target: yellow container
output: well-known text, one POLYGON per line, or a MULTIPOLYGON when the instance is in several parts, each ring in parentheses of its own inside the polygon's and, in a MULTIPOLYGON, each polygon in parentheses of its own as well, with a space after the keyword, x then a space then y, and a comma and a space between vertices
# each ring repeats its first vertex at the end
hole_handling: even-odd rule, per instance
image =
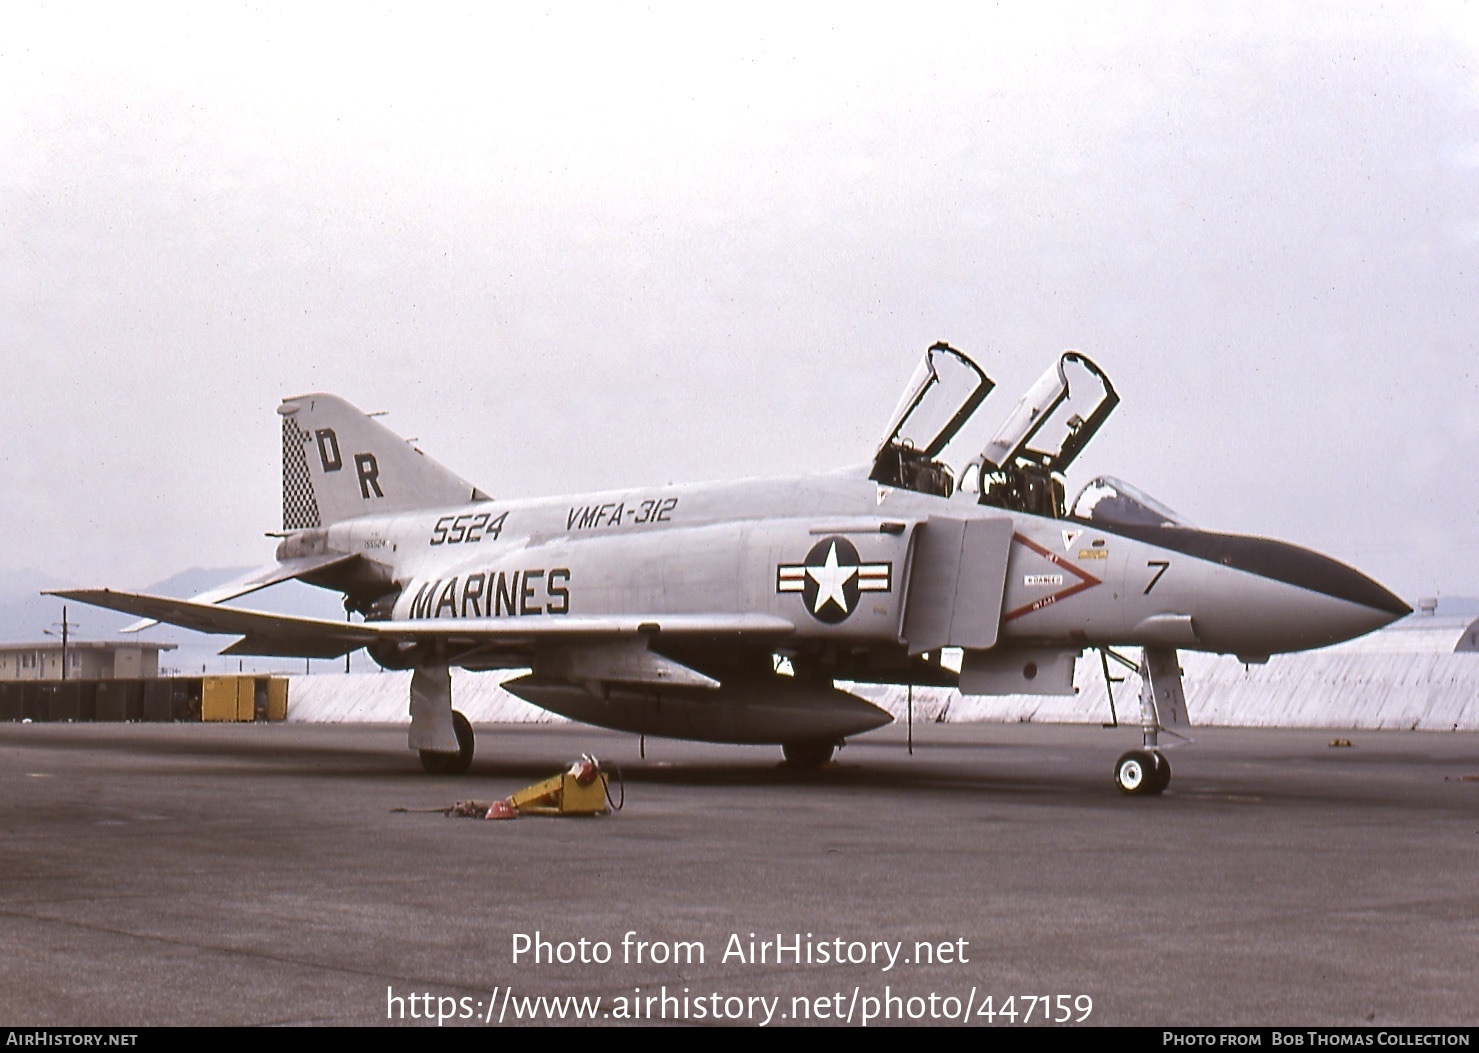
POLYGON ((288 679, 280 677, 273 677, 268 680, 268 700, 267 719, 271 721, 281 721, 286 720, 288 700, 288 679))
POLYGON ((244 722, 251 722, 255 719, 256 677, 238 676, 237 681, 237 693, 236 720, 244 722))
POLYGON ((237 720, 239 706, 238 697, 239 691, 238 678, 233 676, 208 676, 202 678, 201 711, 201 720, 208 722, 233 722, 237 720))

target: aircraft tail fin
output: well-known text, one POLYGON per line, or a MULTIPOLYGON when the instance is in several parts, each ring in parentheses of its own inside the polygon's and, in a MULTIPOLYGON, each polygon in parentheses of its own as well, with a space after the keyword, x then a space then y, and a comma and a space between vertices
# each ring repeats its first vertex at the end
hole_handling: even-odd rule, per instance
POLYGON ((283 530, 320 528, 358 515, 399 512, 487 499, 482 492, 343 399, 322 393, 286 398, 277 410, 282 417, 283 455, 283 530))

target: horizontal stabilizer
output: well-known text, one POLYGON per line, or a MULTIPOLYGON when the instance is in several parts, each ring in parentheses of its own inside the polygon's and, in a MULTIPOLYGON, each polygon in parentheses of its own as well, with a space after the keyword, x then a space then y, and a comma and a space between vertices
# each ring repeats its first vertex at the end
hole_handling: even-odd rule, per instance
POLYGON ((357 650, 361 645, 355 642, 311 639, 300 637, 290 640, 261 636, 245 636, 220 651, 221 655, 243 657, 304 658, 338 658, 357 650))
POLYGON ((319 619, 226 607, 210 603, 101 589, 59 590, 49 593, 59 597, 140 616, 158 622, 164 622, 205 633, 241 635, 260 635, 286 639, 296 637, 354 641, 349 650, 372 642, 378 637, 362 625, 319 619))
POLYGON ((443 642, 452 647, 532 647, 539 643, 663 636, 745 638, 776 641, 795 631, 792 623, 784 618, 760 614, 601 615, 522 618, 426 619, 351 623, 219 606, 205 603, 103 589, 55 590, 49 595, 149 618, 205 633, 237 635, 246 638, 233 646, 233 653, 311 657, 334 656, 380 642, 410 643, 443 642))
MULTIPOLYGON (((321 553, 286 560, 253 570, 231 581, 190 597, 191 602, 214 605, 252 593, 276 584, 347 562, 358 557, 353 554, 321 553)), ((135 633, 160 624, 158 619, 146 618, 124 627, 120 632, 135 633)))

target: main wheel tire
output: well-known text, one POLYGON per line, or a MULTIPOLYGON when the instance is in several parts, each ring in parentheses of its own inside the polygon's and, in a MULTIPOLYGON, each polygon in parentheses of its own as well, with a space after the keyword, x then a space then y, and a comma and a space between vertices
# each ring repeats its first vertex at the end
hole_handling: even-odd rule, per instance
POLYGON ((782 750, 787 764, 799 768, 820 768, 831 760, 835 747, 835 742, 823 740, 783 743, 782 750))
POLYGON ((1126 753, 1119 758, 1114 769, 1115 782, 1120 791, 1129 795, 1156 795, 1165 788, 1165 783, 1161 782, 1161 771, 1164 770, 1166 783, 1169 781, 1169 765, 1162 761, 1158 762, 1157 757, 1149 751, 1135 750, 1126 753))
POLYGON ((1154 788, 1150 792, 1154 794, 1159 794, 1165 791, 1169 785, 1171 778, 1171 768, 1168 758, 1161 751, 1156 751, 1152 754, 1156 762, 1154 788))
POLYGON ((462 774, 469 770, 475 747, 475 736, 470 723, 464 715, 458 711, 453 711, 452 715, 454 732, 459 750, 455 753, 427 750, 419 751, 420 762, 425 772, 432 774, 462 774))

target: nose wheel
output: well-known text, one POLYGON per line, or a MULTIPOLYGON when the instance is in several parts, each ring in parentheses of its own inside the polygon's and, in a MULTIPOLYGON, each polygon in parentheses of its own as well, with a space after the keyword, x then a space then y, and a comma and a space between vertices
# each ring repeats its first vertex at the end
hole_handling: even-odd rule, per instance
POLYGON ((1171 774, 1169 762, 1160 751, 1132 750, 1120 757, 1114 769, 1115 782, 1120 791, 1128 795, 1145 796, 1160 795, 1169 785, 1171 774))

